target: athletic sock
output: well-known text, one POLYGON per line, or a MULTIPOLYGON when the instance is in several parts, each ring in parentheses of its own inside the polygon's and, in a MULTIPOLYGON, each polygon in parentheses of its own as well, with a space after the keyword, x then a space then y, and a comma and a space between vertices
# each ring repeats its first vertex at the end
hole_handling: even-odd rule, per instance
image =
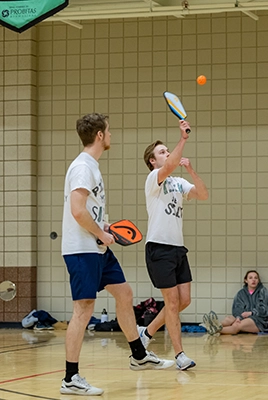
POLYGON ((146 357, 146 351, 140 339, 140 338, 137 339, 131 342, 129 342, 129 346, 130 346, 132 352, 132 356, 137 360, 141 360, 146 357))
POLYGON ((78 373, 79 369, 78 368, 78 362, 70 362, 66 361, 66 375, 64 379, 67 382, 71 382, 71 377, 78 373))
POLYGON ((152 339, 152 337, 148 332, 147 327, 144 332, 146 336, 150 339, 152 339))

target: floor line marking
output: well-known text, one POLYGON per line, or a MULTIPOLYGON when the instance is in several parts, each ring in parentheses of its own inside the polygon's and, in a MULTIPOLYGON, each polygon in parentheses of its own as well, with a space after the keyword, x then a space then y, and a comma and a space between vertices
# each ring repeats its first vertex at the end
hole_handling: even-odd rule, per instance
POLYGON ((24 396, 36 398, 40 399, 51 400, 59 400, 54 398, 48 397, 46 397, 37 395, 33 395, 28 393, 24 393, 16 391, 9 390, 5 389, 1 389, 0 387, 0 391, 6 392, 8 393, 12 393, 24 396))
MULTIPOLYGON (((56 373, 66 371, 64 369, 52 371, 31 375, 17 378, 16 378, 3 381, 0 381, 0 384, 3 384, 12 382, 27 379, 42 376, 56 373)), ((0 389, 2 390, 1 387, 0 389)))

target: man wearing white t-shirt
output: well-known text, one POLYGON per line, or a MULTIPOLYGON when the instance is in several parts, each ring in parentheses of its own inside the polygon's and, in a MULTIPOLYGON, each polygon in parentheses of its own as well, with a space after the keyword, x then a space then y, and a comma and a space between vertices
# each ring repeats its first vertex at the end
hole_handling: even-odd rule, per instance
POLYGON ((79 358, 86 327, 93 313, 95 301, 98 292, 105 289, 115 298, 117 319, 127 339, 132 353, 130 357, 130 369, 134 370, 155 369, 165 369, 174 365, 174 361, 159 359, 155 354, 145 350, 138 333, 133 307, 133 294, 130 286, 126 281, 122 269, 113 253, 108 246, 115 243, 113 235, 108 232, 109 224, 104 223, 105 207, 105 194, 103 181, 98 161, 104 151, 110 148, 111 135, 107 116, 95 113, 86 115, 77 121, 77 132, 85 148, 70 165, 66 174, 64 192, 64 206, 62 230, 62 252, 70 277, 70 281, 73 303, 73 314, 66 333, 66 373, 59 391, 63 394, 90 395, 101 395, 103 390, 90 385, 86 380, 79 375, 79 358), (97 243, 98 238, 102 244, 97 243))
POLYGON ((158 140, 147 147, 144 154, 144 160, 150 171, 145 184, 146 205, 148 214, 148 229, 146 239, 146 259, 147 269, 153 285, 161 290, 164 300, 165 306, 147 328, 139 327, 140 336, 145 347, 149 345, 152 335, 165 323, 174 348, 177 367, 182 371, 195 366, 195 362, 186 356, 183 351, 181 339, 181 327, 179 313, 189 305, 191 300, 190 290, 192 278, 187 256, 188 251, 184 245, 182 225, 183 207, 183 199, 189 200, 193 199, 204 200, 208 199, 208 192, 204 183, 194 170, 189 160, 182 157, 183 150, 189 136, 186 132, 190 127, 188 122, 180 121, 181 138, 171 154, 163 142, 158 140), (169 176, 178 166, 184 166, 192 178, 193 184, 182 178, 169 176))

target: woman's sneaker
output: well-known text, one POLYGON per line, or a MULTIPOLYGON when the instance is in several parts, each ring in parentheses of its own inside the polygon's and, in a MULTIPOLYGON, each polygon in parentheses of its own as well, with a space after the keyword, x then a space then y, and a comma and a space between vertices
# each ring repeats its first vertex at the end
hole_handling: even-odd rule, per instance
POLYGON ((209 315, 209 318, 211 326, 213 326, 214 330, 216 330, 216 333, 221 331, 223 327, 220 323, 217 315, 214 311, 210 311, 208 317, 209 315))
POLYGON ((92 386, 83 378, 81 378, 79 374, 75 374, 71 379, 71 382, 66 382, 63 378, 62 383, 62 385, 60 391, 61 394, 65 394, 84 395, 100 395, 104 392, 103 389, 97 388, 93 386, 92 386))
POLYGON ((210 318, 208 314, 204 314, 203 317, 203 322, 209 335, 213 335, 217 333, 217 331, 215 327, 214 327, 210 318))
POLYGON ((195 366, 196 364, 195 362, 186 356, 184 352, 182 352, 177 356, 176 360, 177 368, 181 370, 186 370, 195 366))
POLYGON ((165 369, 169 368, 174 365, 174 361, 172 360, 166 360, 158 358, 153 352, 150 352, 146 351, 146 357, 141 360, 137 360, 132 356, 130 356, 130 369, 137 371, 139 370, 154 369, 159 370, 161 369, 165 369))

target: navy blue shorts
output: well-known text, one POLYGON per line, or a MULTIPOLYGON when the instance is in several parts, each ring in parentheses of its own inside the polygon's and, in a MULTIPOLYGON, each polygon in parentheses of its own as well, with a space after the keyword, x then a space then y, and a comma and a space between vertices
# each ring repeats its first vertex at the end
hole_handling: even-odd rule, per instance
POLYGON ((73 300, 92 299, 96 299, 97 293, 104 289, 106 285, 123 283, 126 281, 122 269, 112 251, 108 248, 104 254, 94 253, 86 253, 67 255, 63 255, 70 277, 70 281, 72 296, 73 300))
POLYGON ((146 259, 147 269, 152 282, 155 287, 161 289, 174 287, 179 284, 187 283, 192 281, 192 278, 187 256, 188 249, 183 246, 177 246, 148 242, 146 245, 146 259))

